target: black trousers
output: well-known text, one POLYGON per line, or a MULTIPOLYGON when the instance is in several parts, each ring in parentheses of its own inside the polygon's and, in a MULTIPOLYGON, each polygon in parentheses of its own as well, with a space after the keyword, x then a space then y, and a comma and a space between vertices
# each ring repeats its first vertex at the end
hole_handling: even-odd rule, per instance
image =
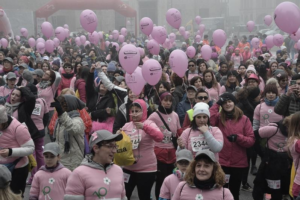
POLYGON ((130 198, 135 187, 136 186, 137 186, 138 194, 140 200, 150 200, 151 198, 151 190, 154 183, 155 182, 156 172, 138 173, 123 169, 123 172, 129 174, 130 176, 128 183, 125 183, 125 187, 127 199, 130 200, 130 198))
POLYGON ((172 174, 173 169, 175 168, 174 164, 168 164, 161 162, 157 160, 157 171, 156 182, 155 191, 156 199, 158 200, 159 198, 160 190, 162 185, 165 178, 171 174, 172 174))
POLYGON ((224 172, 226 175, 230 175, 229 183, 225 184, 225 186, 223 187, 229 188, 234 198, 234 200, 239 200, 239 193, 242 180, 243 172, 244 174, 247 168, 240 168, 228 167, 222 166, 222 168, 224 172))
POLYGON ((12 180, 10 186, 11 189, 14 193, 19 194, 22 192, 22 197, 23 197, 26 185, 26 181, 28 174, 28 165, 25 166, 25 167, 14 169, 13 173, 12 174, 12 180))

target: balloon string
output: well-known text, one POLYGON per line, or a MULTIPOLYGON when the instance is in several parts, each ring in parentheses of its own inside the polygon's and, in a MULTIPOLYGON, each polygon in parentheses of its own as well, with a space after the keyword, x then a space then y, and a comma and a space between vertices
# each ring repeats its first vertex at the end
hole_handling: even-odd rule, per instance
MULTIPOLYGON (((188 92, 187 91, 187 87, 185 87, 184 81, 184 77, 183 79, 182 77, 183 81, 182 87, 184 87, 186 94, 186 96, 188 92)), ((192 103, 188 97, 187 98, 191 106, 192 109, 193 107, 192 103)))

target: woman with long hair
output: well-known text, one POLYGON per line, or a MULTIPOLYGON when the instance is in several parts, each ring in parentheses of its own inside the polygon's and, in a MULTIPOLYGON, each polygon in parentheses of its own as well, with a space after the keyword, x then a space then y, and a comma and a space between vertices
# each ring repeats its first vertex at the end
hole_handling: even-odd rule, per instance
POLYGON ((226 84, 221 87, 220 90, 220 95, 226 92, 232 93, 236 91, 236 87, 239 87, 240 86, 239 81, 238 79, 239 75, 236 70, 230 70, 232 71, 228 71, 227 76, 226 84))
POLYGON ((219 100, 220 90, 220 85, 215 78, 214 74, 212 70, 206 70, 203 74, 203 81, 204 85, 206 88, 207 92, 208 92, 210 97, 214 102, 215 103, 219 100))
POLYGON ((237 101, 233 95, 229 93, 225 93, 220 96, 219 101, 211 107, 210 112, 211 113, 210 122, 212 126, 218 126, 222 133, 223 133, 224 141, 223 149, 219 153, 219 161, 225 173, 229 179, 226 183, 226 187, 228 187, 233 195, 235 200, 239 200, 239 193, 242 180, 243 172, 247 169, 248 165, 247 158, 246 149, 250 147, 254 144, 255 140, 251 122, 236 105, 237 101), (220 106, 223 107, 219 113, 220 106), (234 156, 232 156, 232 152, 234 152, 234 156))
POLYGON ((200 76, 197 76, 193 77, 190 81, 190 85, 192 85, 196 87, 197 89, 198 90, 202 88, 203 88, 203 81, 201 77, 200 76))
POLYGON ((225 184, 225 175, 213 152, 207 149, 198 151, 196 155, 194 160, 189 165, 184 177, 184 181, 179 183, 171 200, 201 200, 205 199, 206 200, 220 199, 229 200, 233 200, 233 196, 227 188, 222 188, 225 184))

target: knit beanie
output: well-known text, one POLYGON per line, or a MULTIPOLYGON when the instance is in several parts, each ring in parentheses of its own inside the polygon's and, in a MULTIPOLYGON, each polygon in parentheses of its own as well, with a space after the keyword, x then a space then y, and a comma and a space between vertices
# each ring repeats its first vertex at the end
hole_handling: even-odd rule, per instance
POLYGON ((205 114, 209 117, 210 117, 209 106, 207 103, 200 102, 196 104, 193 108, 194 112, 193 113, 193 117, 197 116, 199 114, 205 114))
POLYGON ((253 89, 249 91, 249 95, 248 98, 251 99, 255 99, 260 93, 260 89, 257 87, 253 88, 253 89))
POLYGON ((0 119, 0 124, 5 123, 8 121, 8 116, 6 111, 6 107, 2 105, 0 105, 0 114, 1 112, 0 119))
POLYGON ((249 65, 246 71, 246 73, 251 70, 252 71, 256 74, 256 70, 254 66, 255 65, 249 65))
POLYGON ((34 80, 33 79, 32 73, 27 69, 25 69, 22 75, 23 79, 25 79, 27 82, 32 83, 33 83, 34 80))
POLYGON ((115 63, 111 61, 111 63, 110 61, 107 68, 107 72, 114 72, 116 69, 115 63))
POLYGON ((230 100, 235 103, 236 105, 237 101, 234 95, 230 93, 226 92, 224 93, 220 96, 220 100, 223 102, 230 100))
POLYGON ((55 59, 52 63, 52 65, 55 65, 59 67, 60 69, 60 62, 58 58, 56 61, 55 59))
POLYGON ((277 69, 273 72, 273 76, 279 79, 280 77, 285 76, 287 75, 285 71, 281 69, 277 69))

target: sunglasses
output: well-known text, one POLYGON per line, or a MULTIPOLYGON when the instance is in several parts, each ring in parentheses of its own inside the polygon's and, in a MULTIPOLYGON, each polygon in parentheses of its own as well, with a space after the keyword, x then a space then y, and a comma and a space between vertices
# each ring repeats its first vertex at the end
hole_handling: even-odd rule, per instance
POLYGON ((196 65, 188 65, 188 67, 194 67, 196 65))
POLYGON ((207 100, 209 98, 206 96, 198 96, 197 98, 200 100, 207 100))
POLYGON ((70 66, 66 66, 63 68, 68 68, 72 69, 72 67, 70 66))

